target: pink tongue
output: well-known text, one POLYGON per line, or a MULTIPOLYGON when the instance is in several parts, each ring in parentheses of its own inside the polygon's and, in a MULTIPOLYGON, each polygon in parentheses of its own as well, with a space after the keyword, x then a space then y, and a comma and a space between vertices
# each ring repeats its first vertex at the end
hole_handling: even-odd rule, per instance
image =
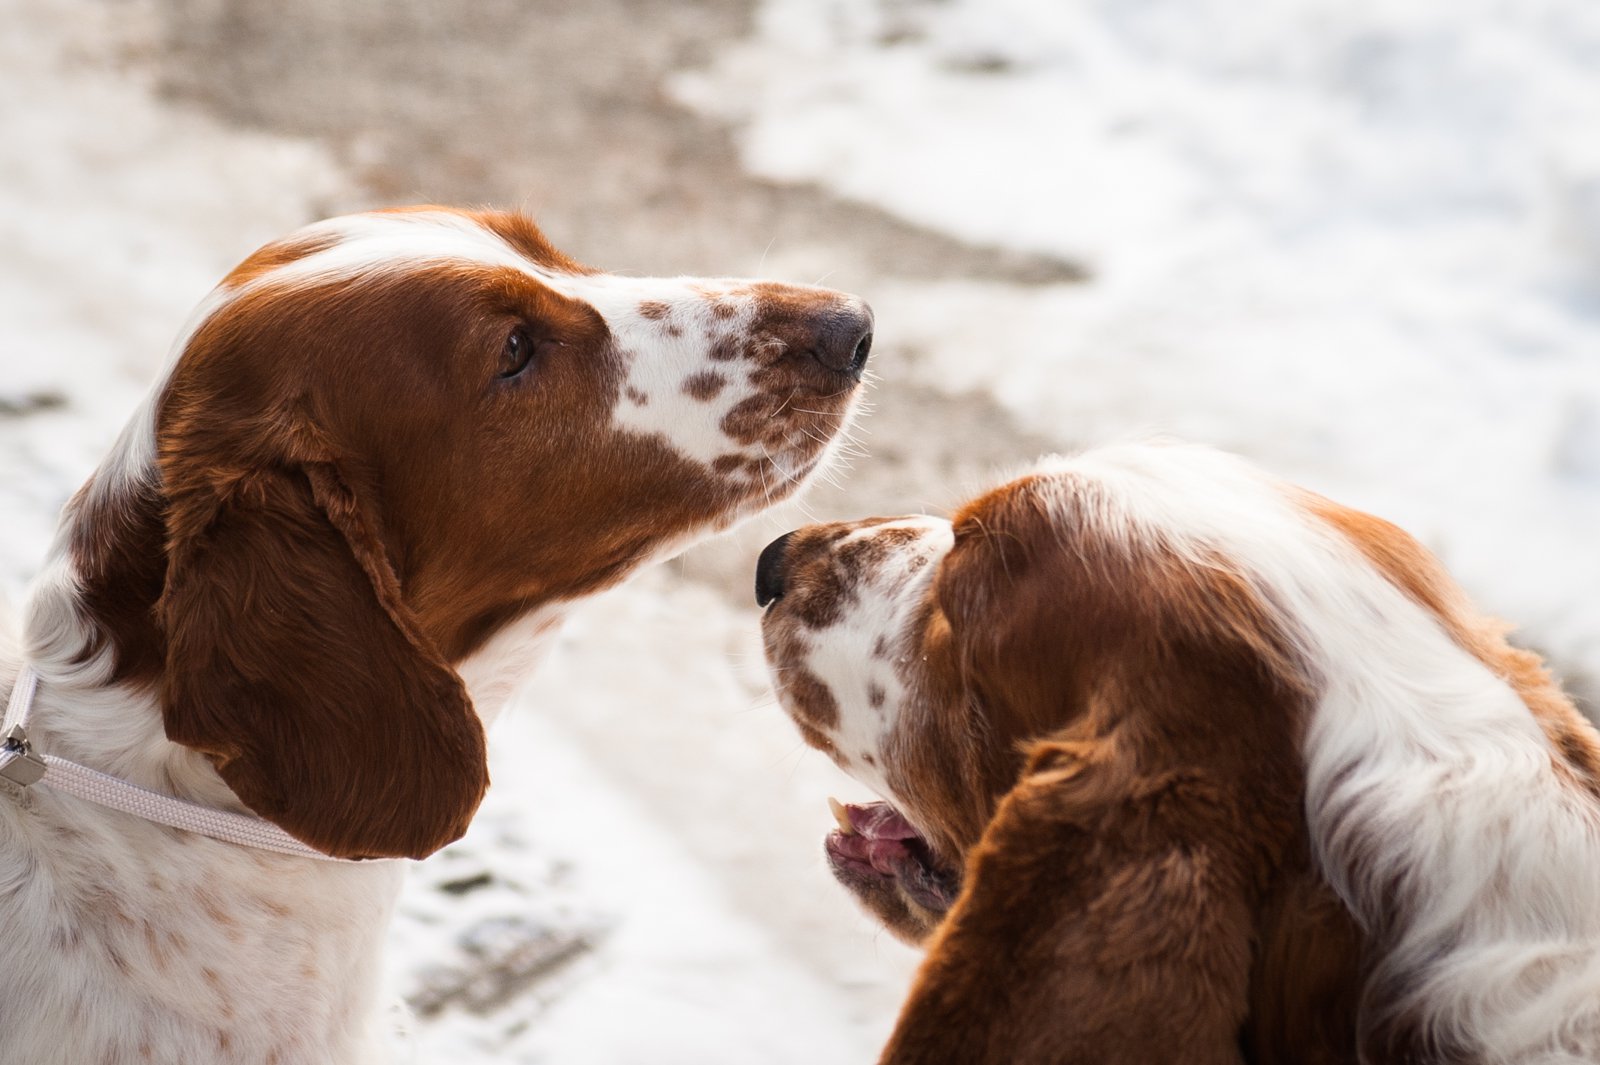
POLYGON ((920 836, 898 811, 884 801, 864 804, 842 804, 845 815, 854 830, 854 835, 836 831, 829 834, 827 844, 829 851, 838 856, 869 865, 883 875, 893 875, 897 867, 916 860, 906 845, 907 841, 920 840, 920 836))
POLYGON ((840 832, 832 832, 826 842, 827 848, 832 853, 870 866, 880 874, 892 875, 898 866, 913 859, 902 840, 875 838, 860 834, 847 836, 840 832))
POLYGON ((844 808, 851 825, 859 835, 875 841, 883 841, 914 839, 921 838, 900 813, 884 801, 861 805, 845 804, 844 808))

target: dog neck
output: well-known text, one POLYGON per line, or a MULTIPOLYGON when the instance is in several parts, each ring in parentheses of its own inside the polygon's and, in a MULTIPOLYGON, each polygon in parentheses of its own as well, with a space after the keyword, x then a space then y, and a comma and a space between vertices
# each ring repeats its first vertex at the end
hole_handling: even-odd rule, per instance
MULTIPOLYGON (((90 1060, 354 1062, 385 1061, 379 1030, 382 938, 404 873, 401 862, 331 863, 255 850, 168 828, 36 785, 21 795, 0 795, 0 920, 0 1019, 5 1059, 57 1063, 90 1060)), ((223 808, 238 804, 204 758, 166 740, 152 688, 107 679, 107 663, 41 654, 35 641, 28 656, 42 677, 33 734, 43 748, 147 786, 223 808)), ((9 694, 21 655, 7 654, 0 689, 9 694)))

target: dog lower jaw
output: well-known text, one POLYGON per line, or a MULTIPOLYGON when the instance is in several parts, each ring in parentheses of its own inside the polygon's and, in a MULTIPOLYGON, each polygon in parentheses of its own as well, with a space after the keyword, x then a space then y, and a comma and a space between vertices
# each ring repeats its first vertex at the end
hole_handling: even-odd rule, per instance
POLYGON ((824 846, 832 872, 844 885, 865 898, 891 893, 901 896, 937 921, 951 908, 961 888, 961 871, 941 861, 926 841, 897 810, 884 801, 858 805, 835 805, 835 815, 842 826, 826 836, 824 846))

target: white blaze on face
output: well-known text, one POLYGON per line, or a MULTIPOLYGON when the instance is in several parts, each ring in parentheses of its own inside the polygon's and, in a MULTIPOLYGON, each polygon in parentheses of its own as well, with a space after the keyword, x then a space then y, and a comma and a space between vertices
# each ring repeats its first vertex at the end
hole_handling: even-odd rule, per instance
MULTIPOLYGON (((598 277, 574 278, 564 290, 590 304, 602 315, 624 362, 627 377, 613 412, 613 427, 659 439, 685 458, 710 468, 715 474, 759 484, 765 496, 776 498, 829 460, 841 440, 850 412, 841 408, 826 441, 802 424, 788 428, 781 441, 739 438, 729 428, 729 416, 742 408, 744 425, 778 426, 822 402, 800 392, 798 384, 764 388, 760 380, 785 353, 785 342, 764 331, 760 319, 761 296, 751 281, 736 279, 598 277)), ((791 297, 814 293, 858 313, 864 308, 858 300, 819 289, 784 284, 782 291, 791 297)))
POLYGON ((760 392, 752 378, 758 367, 746 357, 754 341, 755 300, 747 282, 736 280, 630 278, 605 276, 580 279, 572 294, 593 306, 604 318, 627 374, 611 420, 618 429, 659 438, 685 458, 712 468, 719 458, 762 459, 759 447, 743 447, 723 430, 723 423, 734 408, 760 392))
POLYGON ((883 554, 856 572, 855 596, 835 624, 810 635, 804 666, 832 692, 840 711, 837 727, 823 730, 835 745, 842 769, 889 801, 897 801, 884 775, 889 753, 884 750, 897 725, 907 699, 906 677, 917 667, 905 642, 906 633, 954 540, 949 521, 933 517, 907 517, 858 530, 831 547, 835 554, 860 541, 883 541, 883 554), (904 529, 916 535, 899 543, 883 535, 904 529))

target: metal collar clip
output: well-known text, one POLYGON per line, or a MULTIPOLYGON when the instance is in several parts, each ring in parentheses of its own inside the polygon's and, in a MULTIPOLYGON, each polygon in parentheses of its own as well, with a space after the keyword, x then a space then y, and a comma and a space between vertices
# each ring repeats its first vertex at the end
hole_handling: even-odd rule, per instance
POLYGON ((37 783, 44 775, 47 768, 43 758, 33 751, 25 730, 21 725, 15 725, 5 734, 3 745, 0 745, 0 778, 23 787, 37 783))

